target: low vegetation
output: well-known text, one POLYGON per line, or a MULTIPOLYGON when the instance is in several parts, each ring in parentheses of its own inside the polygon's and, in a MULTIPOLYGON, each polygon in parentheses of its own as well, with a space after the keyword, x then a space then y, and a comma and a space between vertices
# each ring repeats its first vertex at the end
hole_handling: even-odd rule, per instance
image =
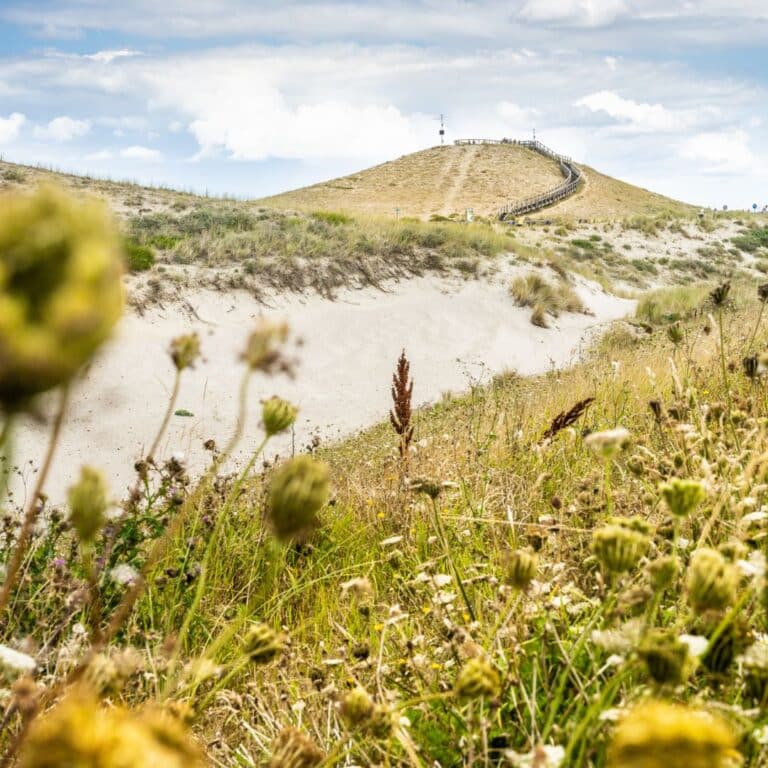
POLYGON ((557 317, 561 312, 573 312, 582 313, 586 311, 585 305, 575 290, 566 280, 560 277, 553 283, 539 273, 529 273, 529 274, 515 278, 510 287, 510 294, 518 306, 532 308, 531 322, 535 325, 547 327, 547 316, 557 317))

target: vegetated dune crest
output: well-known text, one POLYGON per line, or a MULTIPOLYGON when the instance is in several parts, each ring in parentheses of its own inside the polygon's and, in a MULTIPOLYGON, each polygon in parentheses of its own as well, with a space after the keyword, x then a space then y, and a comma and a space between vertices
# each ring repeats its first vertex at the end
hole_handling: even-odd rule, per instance
MULTIPOLYGON (((195 330, 200 333, 204 358, 193 371, 185 372, 175 414, 159 457, 182 451, 191 470, 198 472, 208 459, 201 443, 210 437, 223 444, 234 427, 237 408, 237 389, 242 369, 238 358, 248 333, 260 316, 286 321, 303 344, 295 350, 300 364, 295 380, 255 378, 252 384, 245 434, 236 459, 244 461, 260 440, 260 400, 276 393, 293 401, 301 410, 294 435, 280 438, 273 447, 283 455, 305 446, 315 433, 327 438, 340 437, 385 418, 390 404, 389 386, 395 362, 403 347, 412 361, 415 400, 421 403, 438 399, 445 392, 465 389, 470 381, 487 380, 491 374, 510 370, 529 375, 575 361, 585 340, 594 326, 626 315, 635 303, 611 296, 581 279, 575 287, 593 314, 561 314, 548 329, 533 327, 529 320, 530 311, 516 307, 508 292, 509 279, 464 281, 422 277, 388 285, 386 289, 345 290, 334 302, 317 296, 275 295, 268 309, 244 292, 199 291, 188 299, 198 319, 191 320, 180 304, 153 308, 142 317, 129 313, 122 321, 115 339, 92 365, 74 391, 72 410, 61 440, 48 489, 53 500, 59 502, 82 464, 93 464, 106 471, 116 496, 121 498, 132 479, 134 463, 153 439, 166 407, 174 374, 167 350, 171 337, 195 330)), ((38 462, 47 440, 47 427, 30 421, 19 432, 18 455, 27 471, 38 462)))
MULTIPOLYGON (((494 216, 500 207, 511 201, 546 192, 563 181, 555 162, 524 146, 512 143, 491 145, 446 145, 419 151, 350 175, 256 201, 268 207, 302 210, 328 210, 381 215, 404 215, 418 217, 462 215, 470 207, 475 215, 494 216)), ((630 216, 664 214, 686 215, 694 212, 693 207, 604 175, 588 167, 582 166, 584 182, 576 194, 545 210, 547 214, 590 219, 625 218, 630 216)))

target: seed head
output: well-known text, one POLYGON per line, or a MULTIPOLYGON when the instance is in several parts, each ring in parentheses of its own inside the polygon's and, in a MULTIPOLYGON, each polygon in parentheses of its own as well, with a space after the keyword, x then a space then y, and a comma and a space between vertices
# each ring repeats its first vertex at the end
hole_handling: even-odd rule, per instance
POLYGON ((526 590, 532 581, 536 576, 538 563, 538 559, 535 554, 526 550, 521 550, 517 549, 506 556, 505 569, 505 580, 508 585, 520 590, 526 590))
POLYGON ((662 556, 652 561, 648 566, 648 571, 650 578, 651 585, 655 591, 662 591, 671 586, 677 577, 680 569, 679 560, 674 556, 662 556))
POLYGON ((764 283, 757 286, 757 295, 760 302, 764 303, 768 302, 768 283, 764 283))
POLYGON ((340 704, 340 712, 345 721, 352 727, 355 728, 369 720, 372 716, 375 708, 375 704, 366 690, 362 686, 358 686, 347 693, 343 698, 340 704))
POLYGON ((122 311, 123 302, 120 244, 113 227, 100 203, 77 203, 64 194, 51 188, 43 188, 30 196, 6 196, 0 208, 0 403, 7 411, 21 407, 28 398, 70 380, 109 336, 122 311))
POLYGON ((269 373, 283 372, 290 373, 292 369, 291 363, 282 356, 282 347, 288 339, 289 331, 287 323, 274 323, 263 319, 248 338, 242 358, 251 369, 269 373))
POLYGON ((301 455, 291 459, 276 471, 271 481, 269 493, 269 513, 271 521, 278 538, 285 540, 301 535, 315 526, 317 512, 328 502, 330 485, 327 465, 308 456, 301 455))
POLYGON ((248 629, 243 646, 243 652, 251 661, 257 664, 264 664, 269 662, 283 650, 283 643, 280 637, 267 625, 263 623, 259 623, 253 625, 248 629))
POLYGON ((272 753, 268 768, 314 768, 322 763, 326 755, 310 738, 300 731, 291 727, 282 730, 276 738, 272 746, 272 753))
POLYGON ((658 684, 678 685, 688 679, 695 665, 695 659, 691 657, 688 646, 679 640, 677 636, 666 630, 651 630, 638 649, 638 655, 645 663, 650 677, 658 684))
POLYGON ((595 531, 593 535, 592 548, 598 560, 605 571, 612 574, 620 574, 631 570, 636 567, 640 560, 646 553, 650 545, 650 540, 647 534, 628 523, 614 518, 612 522, 595 531))
POLYGON ((273 397, 264 401, 262 407, 262 419, 267 436, 271 437, 284 431, 290 427, 294 422, 298 413, 298 409, 289 402, 277 397, 273 397))
POLYGON ((729 281, 726 281, 711 291, 709 295, 710 300, 713 306, 718 307, 722 307, 725 303, 729 294, 731 286, 729 281))
POLYGON ((171 342, 169 352, 176 369, 180 371, 193 366, 200 354, 200 341, 197 333, 177 336, 171 342))
POLYGON ((605 459, 611 459, 629 446, 631 438, 630 433, 624 427, 619 427, 614 429, 598 432, 593 432, 586 437, 584 442, 589 447, 597 454, 605 459))
POLYGON ((672 514, 678 517, 688 517, 694 510, 706 497, 706 491, 700 482, 688 479, 673 478, 670 482, 662 484, 660 488, 661 495, 672 514))
POLYGON ((108 490, 103 475, 98 471, 85 465, 81 470, 81 475, 79 481, 69 489, 68 500, 70 512, 70 521, 81 541, 86 544, 92 542, 103 526, 108 505, 108 490))
POLYGON ((474 699, 486 697, 491 698, 497 698, 501 693, 501 684, 499 674, 487 659, 481 656, 470 658, 459 673, 455 686, 455 692, 460 698, 474 699))
POLYGON ((727 562, 721 553, 715 550, 703 548, 695 551, 692 556, 688 568, 686 580, 688 599, 693 609, 698 613, 702 613, 708 610, 720 610, 732 604, 735 598, 738 579, 738 573, 735 566, 727 562))
POLYGON ((650 700, 640 704, 630 711, 617 726, 609 751, 607 768, 669 768, 673 766, 685 766, 689 768, 725 768, 739 763, 734 735, 724 722, 704 711, 661 701, 650 700))

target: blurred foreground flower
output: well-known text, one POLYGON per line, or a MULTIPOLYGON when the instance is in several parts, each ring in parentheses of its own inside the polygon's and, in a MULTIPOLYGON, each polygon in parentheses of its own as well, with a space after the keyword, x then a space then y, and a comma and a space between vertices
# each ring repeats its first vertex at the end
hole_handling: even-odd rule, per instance
POLYGON ((674 766, 684 766, 688 768, 729 768, 740 764, 739 754, 735 749, 736 738, 725 723, 704 711, 659 701, 648 701, 637 706, 624 717, 617 727, 609 753, 608 768, 670 768, 674 766))
POLYGON ((270 519, 277 535, 280 539, 288 539, 305 533, 315 526, 317 512, 327 503, 329 496, 329 480, 327 465, 308 456, 298 456, 288 461, 275 472, 270 485, 268 506, 270 519))
POLYGON ((157 710, 131 711, 118 707, 107 709, 100 707, 95 700, 80 691, 78 696, 72 695, 33 723, 21 754, 20 768, 61 768, 65 766, 80 768, 202 768, 205 764, 201 753, 176 718, 157 710))
POLYGON ((74 202, 61 192, 44 187, 32 196, 4 197, 0 213, 0 402, 7 409, 17 408, 29 397, 59 385, 72 378, 107 338, 121 314, 123 301, 119 239, 100 204, 74 202))

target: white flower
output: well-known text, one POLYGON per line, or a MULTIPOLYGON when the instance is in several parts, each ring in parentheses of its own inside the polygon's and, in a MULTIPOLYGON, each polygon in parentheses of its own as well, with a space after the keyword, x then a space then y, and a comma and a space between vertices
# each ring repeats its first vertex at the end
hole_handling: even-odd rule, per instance
POLYGON ((24 653, 15 650, 5 645, 0 645, 0 667, 7 676, 12 677, 27 673, 31 673, 35 670, 37 663, 34 658, 24 653))
POLYGON ((562 746, 556 745, 538 745, 534 749, 527 753, 521 754, 511 751, 505 752, 505 757, 510 761, 512 765, 518 768, 558 768, 562 765, 565 758, 565 750, 562 746))
POLYGON ((403 539, 403 535, 396 535, 383 540, 380 543, 382 547, 386 547, 394 545, 400 543, 403 539))
POLYGON ((685 634, 679 636, 679 641, 687 646, 689 654, 694 657, 701 657, 706 653, 709 643, 708 639, 704 636, 685 634))
POLYGON ((739 559, 736 564, 743 574, 748 577, 762 578, 765 574, 766 570, 766 557, 762 552, 754 551, 750 553, 747 559, 739 559))
POLYGON ((451 575, 445 574, 436 574, 432 577, 432 581, 435 587, 440 588, 444 587, 451 583, 452 579, 451 575))
POLYGON ((122 585, 129 585, 135 583, 139 575, 138 570, 127 564, 119 564, 110 571, 110 578, 115 582, 122 585))
POLYGON ((630 441, 631 436, 628 430, 622 427, 589 434, 583 442, 596 453, 604 458, 610 458, 614 456, 622 450, 625 449, 630 441))

